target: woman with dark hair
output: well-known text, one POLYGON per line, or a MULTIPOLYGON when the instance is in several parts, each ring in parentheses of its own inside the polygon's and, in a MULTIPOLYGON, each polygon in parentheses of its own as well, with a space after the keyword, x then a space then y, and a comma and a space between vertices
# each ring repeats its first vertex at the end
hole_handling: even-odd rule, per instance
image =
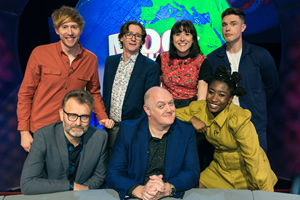
POLYGON ((271 169, 268 159, 264 151, 259 145, 258 136, 254 126, 250 120, 251 116, 250 111, 242 108, 232 103, 233 95, 241 96, 246 94, 246 90, 238 84, 242 77, 237 71, 230 75, 225 66, 219 66, 215 74, 207 79, 208 83, 208 91, 206 101, 197 101, 193 102, 187 107, 176 110, 176 117, 184 121, 191 122, 197 131, 199 121, 202 120, 206 125, 207 130, 205 133, 206 138, 215 148, 214 159, 211 163, 200 175, 199 188, 206 188, 233 189, 244 189, 259 190, 274 191, 274 186, 277 181, 277 177, 271 169))
POLYGON ((197 33, 195 28, 192 22, 188 20, 180 20, 174 24, 171 30, 170 45, 169 52, 163 52, 157 57, 156 62, 160 64, 161 68, 161 78, 162 86, 171 93, 175 101, 176 108, 184 107, 189 105, 189 103, 196 100, 205 99, 207 90, 207 83, 203 80, 206 74, 210 73, 210 66, 208 60, 201 52, 198 44, 197 33))
MULTIPOLYGON (((202 53, 198 44, 197 32, 192 22, 188 20, 179 20, 173 26, 170 35, 170 43, 169 52, 163 52, 157 57, 156 61, 161 67, 161 80, 162 86, 172 94, 176 108, 179 108, 187 106, 193 101, 200 100, 205 100, 207 91, 207 83, 203 80, 211 73, 211 68, 207 58, 202 53)), ((207 167, 213 158, 213 146, 208 143, 202 134, 196 134, 197 138, 197 144, 200 162, 200 169, 201 171, 207 167)), ((204 123, 202 123, 201 129, 202 133, 206 131, 206 127, 204 123)))

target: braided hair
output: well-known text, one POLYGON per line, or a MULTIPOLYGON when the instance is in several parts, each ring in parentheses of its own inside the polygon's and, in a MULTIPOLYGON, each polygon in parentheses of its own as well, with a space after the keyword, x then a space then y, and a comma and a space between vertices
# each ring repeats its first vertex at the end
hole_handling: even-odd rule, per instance
POLYGON ((233 72, 231 75, 230 73, 227 69, 225 65, 219 65, 216 70, 215 74, 208 75, 205 81, 210 85, 212 82, 216 81, 220 81, 226 83, 231 91, 231 96, 235 96, 234 95, 238 96, 242 96, 247 94, 247 91, 242 87, 238 84, 242 78, 241 74, 237 72, 233 72))

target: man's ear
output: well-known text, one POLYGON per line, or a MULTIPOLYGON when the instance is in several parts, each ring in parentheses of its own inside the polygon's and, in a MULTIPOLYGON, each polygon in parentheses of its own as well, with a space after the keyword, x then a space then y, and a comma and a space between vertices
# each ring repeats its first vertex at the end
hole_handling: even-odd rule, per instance
POLYGON ((245 23, 243 24, 242 25, 242 32, 244 32, 247 26, 245 23))
POLYGON ((62 109, 60 109, 59 112, 60 118, 62 122, 63 120, 63 114, 64 114, 62 109))
POLYGON ((146 111, 147 116, 150 117, 151 116, 151 112, 149 108, 147 108, 149 107, 145 105, 143 106, 145 113, 146 111))
POLYGON ((59 35, 58 29, 56 28, 54 28, 57 35, 59 35))

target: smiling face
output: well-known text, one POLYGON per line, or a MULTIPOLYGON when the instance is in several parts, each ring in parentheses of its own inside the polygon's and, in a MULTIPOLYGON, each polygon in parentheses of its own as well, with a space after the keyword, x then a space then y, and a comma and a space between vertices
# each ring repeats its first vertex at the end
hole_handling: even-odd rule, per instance
POLYGON ((189 54, 191 46, 192 46, 193 42, 193 35, 191 33, 183 31, 183 27, 181 27, 180 30, 181 31, 176 33, 172 36, 173 38, 173 43, 177 51, 177 54, 182 57, 187 56, 189 54))
POLYGON ((246 24, 244 24, 244 20, 241 19, 240 16, 232 14, 229 15, 225 16, 224 16, 222 20, 222 33, 224 38, 226 42, 231 43, 241 42, 242 40, 242 34, 246 28, 246 24))
MULTIPOLYGON (((123 50, 124 54, 130 55, 134 55, 135 54, 139 51, 142 44, 142 39, 140 39, 134 36, 130 38, 127 38, 125 33, 120 39, 121 43, 122 41, 123 50)), ((142 35, 142 30, 138 25, 131 24, 128 28, 128 32, 129 32, 132 34, 138 35, 142 35)))
POLYGON ((175 117, 175 112, 176 110, 172 96, 168 91, 162 88, 158 87, 154 87, 154 88, 149 89, 147 93, 148 93, 149 97, 147 101, 145 101, 144 109, 148 116, 149 120, 149 124, 150 124, 155 127, 166 127, 170 126, 174 123, 175 117))
POLYGON ((91 115, 91 108, 87 105, 89 104, 80 104, 75 98, 71 98, 69 99, 68 99, 64 107, 65 112, 64 113, 62 109, 60 109, 60 117, 62 122, 63 120, 63 125, 65 133, 67 137, 72 137, 77 138, 82 136, 88 130, 89 126, 89 121, 87 122, 82 122, 79 116, 74 122, 73 122, 68 119, 68 115, 66 113, 79 115, 91 115))
POLYGON ((62 24, 60 27, 55 29, 57 35, 59 35, 60 39, 62 42, 62 49, 67 51, 73 48, 77 45, 81 34, 82 34, 82 30, 81 30, 76 22, 69 22, 62 24))
POLYGON ((222 112, 225 107, 229 104, 230 104, 233 98, 232 94, 231 96, 231 91, 228 86, 225 82, 219 81, 216 80, 211 83, 208 88, 207 98, 206 100, 209 111, 215 116, 216 116, 221 112, 222 112))

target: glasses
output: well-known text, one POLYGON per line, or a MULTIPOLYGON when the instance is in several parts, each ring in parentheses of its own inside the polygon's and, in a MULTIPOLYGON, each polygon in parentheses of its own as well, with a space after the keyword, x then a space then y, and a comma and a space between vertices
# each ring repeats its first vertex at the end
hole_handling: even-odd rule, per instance
POLYGON ((138 34, 134 34, 131 32, 129 32, 125 34, 125 37, 128 39, 132 39, 130 38, 135 37, 136 40, 141 40, 142 39, 142 35, 138 34))
POLYGON ((63 108, 64 113, 68 116, 68 120, 72 122, 75 122, 78 118, 79 117, 81 122, 89 122, 89 121, 91 117, 91 115, 79 115, 72 113, 67 113, 63 108))

